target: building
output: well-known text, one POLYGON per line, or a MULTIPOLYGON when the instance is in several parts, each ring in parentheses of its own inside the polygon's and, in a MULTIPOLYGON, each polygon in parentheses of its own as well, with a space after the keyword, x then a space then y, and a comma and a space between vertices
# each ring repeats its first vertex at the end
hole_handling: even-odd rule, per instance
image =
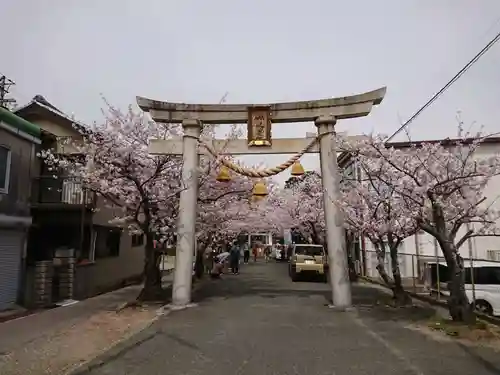
POLYGON ((4 108, 0 107, 0 310, 9 309, 22 300, 22 295, 25 265, 25 251, 29 229, 32 223, 32 218, 30 214, 30 206, 31 180, 36 160, 36 148, 41 142, 39 128, 4 108))
MULTIPOLYGON (((101 198, 83 188, 79 181, 48 169, 40 158, 36 162, 32 186, 31 212, 33 219, 33 225, 30 233, 27 251, 27 261, 30 272, 28 285, 33 285, 25 290, 26 300, 41 305, 67 299, 83 299, 121 286, 130 281, 139 279, 142 273, 144 258, 144 239, 142 235, 131 236, 121 228, 108 224, 115 215, 114 209, 107 208, 101 198)), ((30 103, 16 110, 16 115, 38 126, 41 132, 39 149, 54 149, 60 153, 69 154, 76 158, 81 157, 71 145, 63 145, 66 139, 77 141, 82 138, 81 131, 89 131, 87 127, 76 121, 45 100, 42 96, 36 95, 30 103)))
MULTIPOLYGON (((421 230, 420 232, 404 240, 399 250, 399 260, 401 271, 403 277, 412 278, 420 276, 422 272, 422 263, 426 260, 443 260, 441 250, 433 237, 421 230)), ((460 248, 460 253, 464 258, 485 259, 495 261, 500 261, 500 237, 474 237, 460 248)), ((377 277, 378 273, 376 269, 377 261, 375 250, 370 241, 364 238, 359 238, 359 260, 363 268, 364 274, 377 277)), ((484 140, 475 154, 479 159, 500 153, 500 137, 491 137, 484 140)), ((345 152, 338 157, 339 166, 343 171, 344 176, 348 175, 357 178, 361 178, 361 169, 355 165, 349 154, 345 152)), ((500 187, 500 176, 493 178, 485 189, 484 195, 494 204, 500 204, 500 202, 495 202, 499 195, 500 187)), ((422 142, 393 142, 390 146, 403 149, 422 142)), ((460 140, 454 139, 427 141, 428 142, 439 142, 450 147, 460 140)), ((390 275, 390 259, 386 255, 386 264, 387 270, 390 275)), ((457 237, 460 237, 460 233, 465 234, 466 228, 462 228, 457 237)))

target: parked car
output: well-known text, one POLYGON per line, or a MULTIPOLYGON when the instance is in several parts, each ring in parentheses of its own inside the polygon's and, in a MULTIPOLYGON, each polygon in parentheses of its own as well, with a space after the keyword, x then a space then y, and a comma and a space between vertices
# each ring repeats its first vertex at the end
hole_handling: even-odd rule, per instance
POLYGON ((327 263, 326 254, 322 245, 306 244, 295 244, 293 247, 289 267, 289 274, 293 282, 296 281, 300 278, 306 276, 320 278, 323 282, 327 282, 327 263))
MULTIPOLYGON (((475 307, 477 311, 487 315, 500 316, 500 263, 491 261, 474 261, 471 268, 470 260, 464 260, 465 282, 466 295, 472 304, 475 299, 475 307)), ((449 296, 447 283, 449 280, 449 273, 447 265, 445 261, 441 261, 437 263, 434 261, 427 261, 424 273, 425 284, 430 285, 430 293, 439 293, 445 298, 449 296)))

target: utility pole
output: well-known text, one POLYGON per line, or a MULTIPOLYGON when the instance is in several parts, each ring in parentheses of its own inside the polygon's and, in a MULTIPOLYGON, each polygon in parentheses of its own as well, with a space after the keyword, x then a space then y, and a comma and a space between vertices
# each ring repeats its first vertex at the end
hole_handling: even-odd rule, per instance
POLYGON ((11 86, 15 85, 15 82, 9 79, 4 75, 0 73, 0 107, 4 107, 5 108, 10 109, 10 106, 15 104, 16 100, 12 98, 7 98, 7 95, 11 86))

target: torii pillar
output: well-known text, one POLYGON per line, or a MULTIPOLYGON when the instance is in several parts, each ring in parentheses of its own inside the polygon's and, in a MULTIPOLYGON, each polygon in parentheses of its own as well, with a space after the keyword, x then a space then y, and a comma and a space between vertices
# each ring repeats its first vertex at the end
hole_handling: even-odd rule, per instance
MULTIPOLYGON (((182 174, 185 187, 181 195, 178 221, 179 225, 178 232, 172 301, 172 308, 184 308, 191 303, 192 264, 194 259, 195 245, 195 224, 197 217, 197 198, 198 190, 196 174, 198 163, 196 138, 200 135, 202 124, 237 124, 248 123, 249 139, 225 140, 217 140, 213 142, 214 148, 223 153, 234 155, 257 154, 298 154, 312 139, 271 139, 271 123, 285 123, 315 121, 319 134, 332 133, 337 120, 361 117, 368 115, 374 105, 380 104, 385 96, 386 87, 359 95, 319 100, 256 105, 246 104, 188 104, 157 101, 137 96, 138 106, 143 110, 149 112, 154 121, 161 122, 182 124, 186 136, 182 139, 152 140, 149 147, 150 154, 163 155, 167 154, 182 155, 184 163, 182 174)), ((321 137, 319 147, 313 147, 309 152, 320 152, 320 160, 324 193, 324 212, 326 225, 330 283, 332 288, 332 307, 343 310, 350 307, 352 303, 343 220, 334 202, 339 199, 340 187, 336 147, 332 135, 321 137)))

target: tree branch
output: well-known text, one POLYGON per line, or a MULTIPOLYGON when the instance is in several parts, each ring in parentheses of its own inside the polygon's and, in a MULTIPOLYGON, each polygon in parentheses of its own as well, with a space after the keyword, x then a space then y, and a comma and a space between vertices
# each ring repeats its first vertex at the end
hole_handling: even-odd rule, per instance
POLYGON ((470 238, 474 232, 472 229, 470 230, 468 230, 464 236, 456 243, 456 248, 459 249, 465 242, 466 241, 470 238))
POLYGON ((457 242, 456 247, 458 250, 468 239, 476 237, 500 237, 500 234, 489 233, 489 234, 474 233, 474 231, 472 230, 470 230, 457 242))
POLYGON ((430 225, 426 223, 421 220, 418 220, 417 223, 418 226, 424 231, 428 233, 432 236, 436 238, 440 237, 440 236, 436 229, 430 225))
POLYGON ((211 203, 215 202, 224 197, 231 194, 235 194, 250 193, 250 191, 248 190, 241 190, 237 191, 231 191, 223 193, 215 197, 205 198, 198 198, 198 202, 203 203, 211 203))

